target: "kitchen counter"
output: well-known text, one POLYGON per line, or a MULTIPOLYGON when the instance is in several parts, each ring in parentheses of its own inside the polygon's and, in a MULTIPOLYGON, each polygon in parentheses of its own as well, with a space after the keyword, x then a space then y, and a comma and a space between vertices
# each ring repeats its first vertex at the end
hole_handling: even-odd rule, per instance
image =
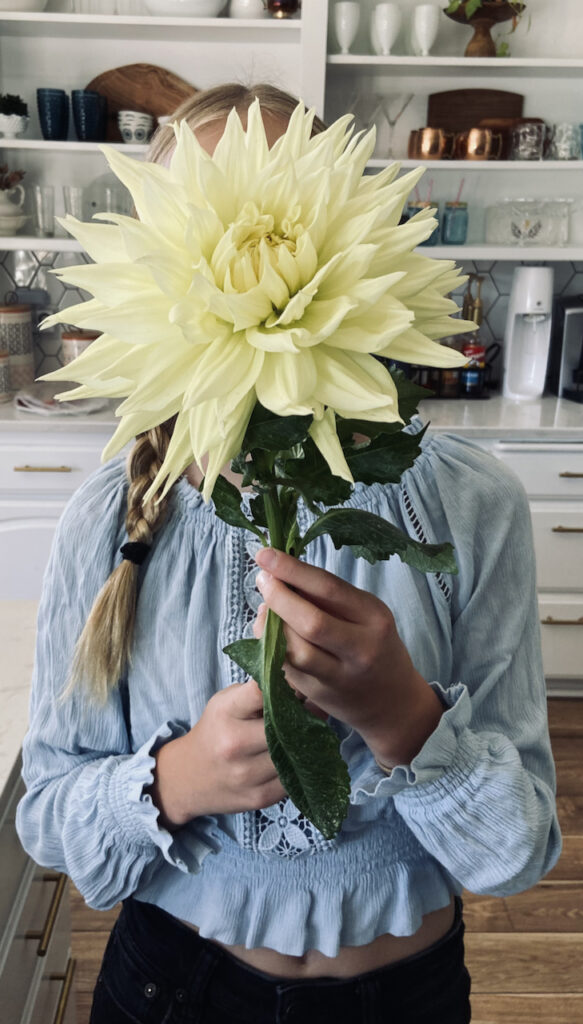
POLYGON ((487 399, 427 399, 420 403, 420 415, 425 422, 429 421, 428 432, 450 432, 469 437, 482 438, 495 438, 506 441, 519 440, 555 442, 566 441, 583 441, 583 404, 548 396, 534 400, 516 401, 496 395, 487 399))
POLYGON ((22 600, 0 601, 0 649, 2 653, 2 670, 0 678, 0 699, 2 703, 2 713, 0 717, 0 794, 2 794, 22 745, 28 722, 29 696, 33 664, 38 602, 22 600))
MULTIPOLYGON (((509 440, 583 441, 583 405, 550 395, 530 401, 514 401, 497 395, 487 399, 464 400, 430 399, 421 402, 420 413, 424 421, 430 420, 429 432, 446 431, 474 437, 492 437, 509 440)), ((89 434, 111 428, 112 434, 119 422, 114 412, 118 402, 111 401, 109 408, 96 413, 75 416, 54 414, 46 416, 17 409, 10 404, 0 405, 0 433, 13 430, 34 432, 48 430, 73 434, 89 434)))

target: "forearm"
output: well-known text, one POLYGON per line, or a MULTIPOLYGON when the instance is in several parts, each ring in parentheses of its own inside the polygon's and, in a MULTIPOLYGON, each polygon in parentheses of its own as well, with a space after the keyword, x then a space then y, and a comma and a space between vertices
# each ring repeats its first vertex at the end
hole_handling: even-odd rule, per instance
POLYGON ((405 680, 403 676, 399 699, 392 700, 388 715, 380 716, 376 724, 366 730, 363 736, 377 763, 384 770, 391 771, 397 764, 409 764, 422 748, 425 742, 437 727, 445 709, 438 696, 421 675, 412 667, 405 680))

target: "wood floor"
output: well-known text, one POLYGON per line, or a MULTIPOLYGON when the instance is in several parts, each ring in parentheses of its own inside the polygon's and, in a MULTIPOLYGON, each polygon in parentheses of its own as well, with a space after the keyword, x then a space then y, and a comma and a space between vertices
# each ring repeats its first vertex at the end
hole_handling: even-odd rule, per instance
MULTIPOLYGON (((556 699, 549 700, 552 745, 557 767, 559 816, 564 839, 564 851, 555 869, 530 891, 503 900, 464 894, 464 913, 466 924, 466 959, 472 978, 472 1024, 583 1024, 583 700, 556 699)), ((118 911, 100 913, 87 909, 74 888, 71 895, 73 924, 73 955, 76 959, 77 1024, 88 1024, 92 991, 107 938, 118 911)))

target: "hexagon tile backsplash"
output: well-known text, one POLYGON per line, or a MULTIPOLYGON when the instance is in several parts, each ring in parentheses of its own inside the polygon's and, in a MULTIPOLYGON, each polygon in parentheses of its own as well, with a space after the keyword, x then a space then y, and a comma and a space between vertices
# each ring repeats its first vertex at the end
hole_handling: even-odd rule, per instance
MULTIPOLYGON (((19 301, 32 304, 35 311, 33 322, 37 322, 48 312, 73 305, 85 298, 91 298, 88 294, 64 284, 50 270, 89 260, 79 253, 17 250, 0 253, 0 303, 14 293, 19 301)), ((484 311, 484 317, 481 330, 484 343, 502 342, 514 269, 517 264, 505 261, 495 262, 468 262, 462 264, 465 273, 476 273, 484 278, 481 293, 484 311)), ((60 329, 34 333, 36 374, 48 373, 62 364, 60 329)), ((564 262, 553 263, 556 295, 583 295, 583 263, 564 262)), ((452 294, 461 307, 465 285, 452 294)), ((534 254, 525 263, 536 262, 534 254)))

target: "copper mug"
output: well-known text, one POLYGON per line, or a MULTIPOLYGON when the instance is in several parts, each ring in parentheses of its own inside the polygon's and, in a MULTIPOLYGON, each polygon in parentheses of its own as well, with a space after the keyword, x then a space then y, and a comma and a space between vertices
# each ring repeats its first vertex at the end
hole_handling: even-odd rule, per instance
POLYGON ((451 158, 454 141, 453 133, 440 128, 424 127, 410 132, 408 151, 409 159, 430 159, 434 160, 451 158))
POLYGON ((501 134, 493 132, 491 128, 481 127, 476 127, 456 134, 454 146, 454 157, 458 159, 479 160, 500 159, 503 141, 501 134))

